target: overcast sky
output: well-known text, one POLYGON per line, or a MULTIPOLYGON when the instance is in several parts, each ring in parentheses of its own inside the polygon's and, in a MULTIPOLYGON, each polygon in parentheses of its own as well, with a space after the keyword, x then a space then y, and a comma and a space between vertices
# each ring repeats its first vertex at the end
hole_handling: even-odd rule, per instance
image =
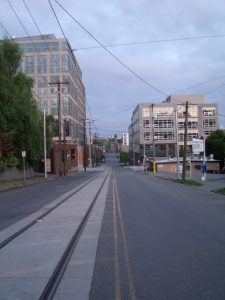
MULTIPOLYGON (((83 79, 86 89, 86 97, 98 130, 100 134, 112 135, 127 131, 132 113, 136 105, 143 102, 160 102, 166 98, 163 94, 169 95, 177 92, 193 94, 198 93, 205 95, 205 101, 211 103, 217 102, 219 106, 220 119, 220 126, 225 128, 225 4, 224 0, 113 0, 98 0, 94 1, 86 0, 79 1, 67 0, 58 0, 63 7, 99 41, 104 45, 108 45, 135 42, 156 41, 152 43, 137 44, 107 48, 134 72, 149 84, 143 82, 132 74, 102 48, 80 49, 85 47, 98 46, 97 42, 89 35, 57 4, 55 0, 51 0, 62 27, 72 47, 78 49, 75 53, 83 74, 83 79), (206 38, 186 39, 192 37, 219 36, 224 36, 206 38), (187 40, 164 41, 179 38, 187 40), (159 92, 153 89, 150 85, 154 86, 159 92), (210 81, 201 85, 197 84, 210 81), (186 89, 195 85, 199 86, 186 89)), ((63 37, 50 6, 48 0, 0 0, 0 21, 11 35, 18 37, 27 36, 8 3, 10 1, 24 25, 30 35, 38 35, 38 32, 24 4, 25 1, 43 34, 54 34, 58 37, 63 37)), ((0 27, 1 38, 5 35, 4 29, 0 27)))

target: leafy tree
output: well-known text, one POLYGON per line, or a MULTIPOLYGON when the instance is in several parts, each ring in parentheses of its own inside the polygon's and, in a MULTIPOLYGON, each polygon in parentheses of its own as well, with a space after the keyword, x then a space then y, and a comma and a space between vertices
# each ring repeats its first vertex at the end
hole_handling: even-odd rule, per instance
POLYGON ((222 130, 219 129, 215 131, 208 136, 206 140, 206 155, 208 156, 211 154, 213 154, 215 159, 217 159, 221 161, 220 163, 220 167, 222 168, 224 167, 225 153, 225 132, 222 130))
POLYGON ((39 160, 43 154, 43 117, 38 109, 35 101, 32 96, 32 89, 33 82, 31 78, 19 71, 19 67, 21 58, 21 54, 17 44, 9 40, 1 40, 0 43, 0 106, 0 156, 4 157, 16 155, 21 160, 21 151, 26 149, 27 155, 27 161, 32 167, 35 161, 39 160))
POLYGON ((128 152, 120 152, 120 161, 122 164, 123 162, 125 166, 127 164, 129 160, 129 156, 128 152))

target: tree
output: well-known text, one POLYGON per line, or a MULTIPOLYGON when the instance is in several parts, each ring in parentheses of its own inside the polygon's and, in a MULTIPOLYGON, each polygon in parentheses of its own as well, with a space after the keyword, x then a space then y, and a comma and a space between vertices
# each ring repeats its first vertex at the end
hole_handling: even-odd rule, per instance
POLYGON ((222 130, 218 129, 212 133, 206 139, 206 155, 208 156, 211 154, 213 154, 215 159, 221 160, 220 161, 220 167, 222 168, 224 167, 225 153, 225 132, 222 130))
POLYGON ((26 161, 27 160, 31 166, 43 156, 43 117, 37 107, 36 102, 33 98, 32 93, 33 80, 23 73, 19 71, 19 67, 21 58, 21 54, 17 44, 9 40, 1 40, 0 43, 0 106, 0 156, 5 157, 15 155, 21 160, 21 151, 26 149, 27 155, 26 161))
POLYGON ((120 161, 122 164, 123 162, 125 166, 127 164, 129 160, 129 156, 128 152, 120 152, 120 161))

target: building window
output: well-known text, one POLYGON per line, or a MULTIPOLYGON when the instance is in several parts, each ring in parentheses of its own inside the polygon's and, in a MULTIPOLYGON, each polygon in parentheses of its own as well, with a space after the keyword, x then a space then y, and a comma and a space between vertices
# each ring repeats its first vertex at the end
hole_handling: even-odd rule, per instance
POLYGON ((63 71, 67 71, 65 72, 69 71, 70 67, 70 63, 69 56, 68 54, 64 54, 62 58, 62 67, 63 71))
MULTIPOLYGON (((194 122, 190 121, 188 123, 188 129, 197 129, 198 127, 198 122, 192 121, 194 122)), ((179 122, 178 125, 179 130, 180 129, 184 129, 184 127, 185 123, 183 122, 179 122)))
POLYGON ((148 120, 143 120, 143 127, 146 128, 150 128, 150 121, 148 120))
POLYGON ((202 109, 202 112, 203 116, 215 116, 215 108, 211 107, 206 107, 202 109))
POLYGON ((68 97, 63 97, 63 114, 66 115, 71 115, 71 99, 68 97))
POLYGON ((173 140, 174 138, 174 133, 172 132, 155 132, 154 135, 154 139, 157 140, 173 140))
MULTIPOLYGON (((197 133, 188 133, 187 137, 187 141, 192 141, 193 138, 197 136, 197 133)), ((178 137, 179 141, 184 141, 184 134, 182 133, 183 134, 179 134, 178 137)))
POLYGON ((150 117, 150 108, 147 107, 143 107, 142 110, 142 117, 145 118, 150 117))
POLYGON ((59 62, 59 56, 57 55, 51 55, 50 58, 50 72, 53 73, 58 72, 60 71, 59 62))
POLYGON ((206 137, 209 136, 212 132, 213 134, 213 131, 207 130, 203 132, 206 137))
POLYGON ((163 119, 159 120, 154 120, 154 128, 173 128, 173 120, 171 119, 163 119))
POLYGON ((46 73, 47 71, 47 57, 46 55, 42 55, 38 57, 37 61, 38 69, 38 73, 46 73))
POLYGON ((150 132, 144 132, 144 139, 145 141, 149 141, 150 140, 150 136, 151 136, 150 132))
POLYGON ((207 127, 205 128, 211 127, 215 128, 216 127, 216 123, 215 119, 204 119, 203 122, 203 127, 207 127))
POLYGON ((164 140, 162 141, 168 140, 170 141, 174 139, 174 133, 169 131, 167 133, 167 131, 165 132, 155 132, 154 135, 154 139, 157 140, 164 140))
POLYGON ((47 86, 47 76, 40 76, 38 79, 38 88, 46 88, 47 86))
MULTIPOLYGON (((196 105, 189 105, 188 108, 188 117, 193 117, 197 118, 198 116, 198 106, 196 105)), ((186 110, 185 105, 177 105, 177 109, 178 117, 181 118, 185 118, 185 114, 186 110)))
POLYGON ((154 107, 154 116, 158 118, 159 117, 168 116, 172 116, 173 114, 173 107, 154 107))
POLYGON ((51 100, 51 114, 53 115, 57 115, 58 113, 58 98, 56 97, 52 97, 51 100))
POLYGON ((25 73, 29 74, 34 73, 34 57, 32 56, 25 56, 25 73))

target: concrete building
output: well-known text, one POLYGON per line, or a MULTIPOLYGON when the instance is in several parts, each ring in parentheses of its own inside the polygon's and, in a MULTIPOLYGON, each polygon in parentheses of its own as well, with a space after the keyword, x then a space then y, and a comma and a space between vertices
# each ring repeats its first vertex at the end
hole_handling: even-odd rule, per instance
POLYGON ((129 150, 129 133, 123 133, 122 136, 122 151, 128 152, 129 150))
POLYGON ((13 39, 19 46, 23 53, 21 65, 21 70, 28 75, 33 78, 34 82, 33 90, 33 94, 41 111, 45 108, 47 114, 52 114, 55 120, 53 144, 55 148, 54 159, 54 172, 59 172, 61 163, 59 157, 64 156, 63 161, 66 161, 66 166, 67 170, 78 166, 83 162, 82 146, 84 142, 84 122, 86 114, 85 88, 82 79, 82 73, 68 40, 61 38, 57 38, 52 34, 47 35, 37 36, 13 39))
POLYGON ((144 103, 138 104, 133 112, 129 128, 130 150, 129 150, 131 159, 136 164, 138 160, 142 160, 144 156, 154 159, 154 158, 161 159, 177 155, 177 141, 180 150, 184 145, 185 102, 188 101, 188 118, 187 153, 190 154, 192 150, 192 138, 198 135, 202 135, 206 137, 212 132, 219 128, 218 119, 218 107, 216 103, 205 103, 203 95, 171 95, 166 100, 161 103, 144 103))

